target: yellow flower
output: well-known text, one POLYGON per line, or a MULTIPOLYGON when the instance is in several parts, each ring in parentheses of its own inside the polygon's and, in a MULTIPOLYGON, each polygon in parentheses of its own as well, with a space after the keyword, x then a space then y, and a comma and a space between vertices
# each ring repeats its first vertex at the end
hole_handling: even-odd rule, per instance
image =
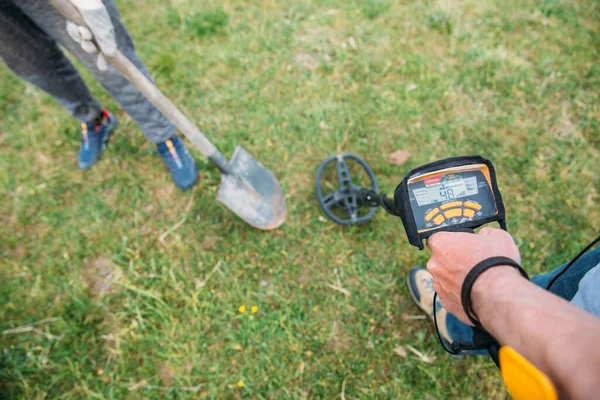
POLYGON ((246 311, 246 307, 245 305, 241 305, 239 308, 239 312, 242 313, 244 313, 246 311))
POLYGON ((258 307, 256 306, 252 306, 251 308, 251 312, 254 313, 256 313, 258 311, 258 307))
POLYGON ((239 388, 243 387, 244 385, 242 380, 239 380, 236 384, 239 388))

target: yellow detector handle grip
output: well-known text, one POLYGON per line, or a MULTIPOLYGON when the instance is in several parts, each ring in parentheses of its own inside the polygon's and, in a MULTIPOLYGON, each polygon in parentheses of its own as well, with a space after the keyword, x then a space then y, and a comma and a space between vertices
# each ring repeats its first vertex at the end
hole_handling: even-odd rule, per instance
POLYGON ((499 351, 499 360, 500 368, 506 388, 514 400, 558 400, 558 396, 555 387, 547 376, 531 363, 512 348, 508 346, 502 346, 499 351))

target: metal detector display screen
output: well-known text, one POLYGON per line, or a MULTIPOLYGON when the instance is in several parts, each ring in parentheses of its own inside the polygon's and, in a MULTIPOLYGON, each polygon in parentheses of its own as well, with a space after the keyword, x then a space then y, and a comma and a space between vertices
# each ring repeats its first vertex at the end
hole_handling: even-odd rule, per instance
POLYGON ((470 221, 474 221, 497 214, 497 209, 491 183, 488 166, 481 164, 475 164, 432 172, 412 177, 408 182, 409 197, 417 229, 421 232, 464 223, 470 221))
POLYGON ((444 182, 440 182, 434 183, 428 186, 425 182, 425 187, 419 188, 413 188, 413 194, 419 206, 422 206, 439 203, 447 200, 451 200, 479 194, 478 193, 477 182, 477 176, 471 176, 473 177, 459 179, 455 179, 444 182))

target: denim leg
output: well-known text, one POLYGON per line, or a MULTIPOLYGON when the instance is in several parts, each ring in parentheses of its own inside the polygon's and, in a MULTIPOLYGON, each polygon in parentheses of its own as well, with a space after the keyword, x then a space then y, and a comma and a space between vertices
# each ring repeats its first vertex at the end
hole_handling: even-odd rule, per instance
MULTIPOLYGON (((600 263, 600 247, 585 254, 569 268, 570 269, 556 281, 551 288, 550 292, 569 301, 571 301, 579 289, 579 282, 589 271, 600 263)), ((568 262, 551 272, 534 276, 531 280, 536 285, 545 289, 550 281, 567 266, 568 262)))

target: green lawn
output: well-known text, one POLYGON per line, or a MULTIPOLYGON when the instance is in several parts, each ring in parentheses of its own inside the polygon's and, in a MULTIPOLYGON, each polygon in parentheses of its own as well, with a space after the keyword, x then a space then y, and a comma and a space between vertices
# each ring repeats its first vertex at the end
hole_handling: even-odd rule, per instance
POLYGON ((507 398, 496 368, 485 358, 452 359, 438 346, 430 321, 410 318, 421 314, 408 295, 404 275, 413 265, 424 264, 429 254, 408 245, 400 220, 380 213, 365 226, 342 228, 323 220, 312 189, 316 167, 323 158, 341 151, 355 152, 372 164, 383 190, 390 192, 409 169, 448 156, 479 153, 494 161, 507 208, 509 229, 520 246, 525 268, 532 274, 564 263, 595 235, 600 215, 598 167, 600 160, 600 9, 594 0, 343 1, 339 0, 118 1, 138 50, 158 84, 228 156, 239 142, 277 175, 287 196, 288 221, 274 232, 254 231, 214 200, 220 174, 195 150, 201 181, 191 192, 181 193, 173 185, 164 167, 137 127, 85 72, 93 92, 119 117, 122 124, 100 163, 89 173, 78 171, 75 159, 79 138, 77 123, 48 96, 0 69, 0 333, 0 397, 33 399, 76 398, 265 398, 392 399, 507 398), (390 165, 386 155, 399 148, 412 153, 403 166, 390 165), (436 359, 429 365, 409 351, 405 358, 393 352, 398 346, 414 348, 436 359), (160 243, 159 236, 187 215, 185 223, 160 243), (332 283, 349 290, 350 296, 329 288, 332 283))

